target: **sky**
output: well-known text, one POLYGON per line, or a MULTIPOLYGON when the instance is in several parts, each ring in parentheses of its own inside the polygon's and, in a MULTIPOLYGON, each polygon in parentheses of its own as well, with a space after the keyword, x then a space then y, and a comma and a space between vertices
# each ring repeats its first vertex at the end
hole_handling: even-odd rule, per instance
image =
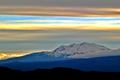
POLYGON ((51 16, 120 16, 120 0, 73 0, 75 1, 71 0, 0 0, 0 14, 11 14, 28 15, 35 15, 35 16, 37 15, 42 16, 40 15, 46 16, 44 15, 51 16))
POLYGON ((29 7, 34 6, 32 7, 38 6, 36 7, 41 6, 39 7, 44 6, 44 7, 48 6, 61 7, 59 6, 68 7, 100 7, 101 9, 101 7, 116 8, 120 8, 120 4, 119 6, 120 2, 120 0, 73 0, 75 1, 71 0, 0 0, 0 6, 5 6, 5 7, 9 6, 7 7, 12 6, 20 6, 25 7, 23 6, 27 7, 25 6, 31 6, 29 7))
POLYGON ((0 52, 11 52, 20 51, 22 52, 42 50, 52 50, 56 48, 61 45, 76 43, 86 42, 95 43, 101 44, 111 48, 116 48, 114 49, 120 48, 120 0, 0 0, 0 52))
POLYGON ((11 15, 0 15, 0 29, 9 29, 26 30, 41 30, 62 29, 68 29, 85 30, 120 30, 120 26, 119 28, 120 22, 120 17, 74 17, 58 16, 27 16, 11 15))
POLYGON ((58 47, 59 46, 67 44, 78 43, 86 42, 95 43, 101 44, 111 48, 120 48, 120 17, 84 17, 58 16, 39 16, 13 15, 0 15, 0 48, 1 52, 14 51, 31 51, 48 50, 52 50, 58 47))

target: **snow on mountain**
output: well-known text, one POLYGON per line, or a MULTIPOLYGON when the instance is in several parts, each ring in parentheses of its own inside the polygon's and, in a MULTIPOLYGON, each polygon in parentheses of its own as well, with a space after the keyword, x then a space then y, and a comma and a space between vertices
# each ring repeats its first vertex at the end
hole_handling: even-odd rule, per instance
POLYGON ((102 53, 100 53, 104 56, 118 56, 116 55, 120 56, 120 49, 115 49, 117 50, 111 50, 110 52, 102 53))
POLYGON ((92 43, 89 43, 85 42, 80 44, 74 44, 76 43, 69 45, 65 46, 61 46, 54 50, 51 54, 55 56, 61 56, 71 58, 84 58, 95 57, 99 56, 103 53, 107 53, 111 52, 111 49, 107 48, 103 46, 92 43))
POLYGON ((100 45, 93 43, 89 43, 85 42, 80 44, 75 44, 75 43, 70 45, 62 46, 61 46, 56 49, 52 51, 39 52, 33 53, 20 57, 15 57, 8 59, 4 60, 4 62, 31 62, 46 61, 53 61, 73 59, 74 57, 74 59, 79 58, 77 59, 82 58, 90 58, 97 57, 112 56, 120 56, 120 49, 114 50, 112 50, 108 48, 101 45, 100 45))

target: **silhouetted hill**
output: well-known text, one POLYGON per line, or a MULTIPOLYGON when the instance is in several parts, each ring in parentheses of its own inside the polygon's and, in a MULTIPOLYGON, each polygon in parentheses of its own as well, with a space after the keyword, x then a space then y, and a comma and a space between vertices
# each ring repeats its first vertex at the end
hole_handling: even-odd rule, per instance
POLYGON ((8 68, 2 67, 0 67, 0 73, 1 77, 0 75, 1 80, 65 80, 63 79, 69 80, 67 79, 71 80, 75 80, 79 79, 80 80, 80 79, 85 80, 102 80, 104 79, 109 80, 107 79, 112 80, 119 80, 120 73, 115 72, 117 73, 102 72, 85 72, 78 70, 67 68, 62 68, 46 69, 39 69, 32 71, 28 71, 24 72, 26 71, 13 70, 8 68))

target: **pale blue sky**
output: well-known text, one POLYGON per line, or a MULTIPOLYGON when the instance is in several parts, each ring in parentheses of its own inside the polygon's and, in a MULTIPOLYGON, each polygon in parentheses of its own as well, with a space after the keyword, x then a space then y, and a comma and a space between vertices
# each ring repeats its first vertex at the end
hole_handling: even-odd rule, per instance
POLYGON ((100 22, 100 23, 108 21, 106 22, 110 24, 117 25, 117 24, 119 25, 118 23, 120 23, 120 17, 73 17, 59 16, 27 16, 13 15, 0 15, 0 23, 13 24, 69 24, 73 23, 78 24, 95 24, 96 22, 100 22), (67 22, 70 21, 72 22, 67 22))

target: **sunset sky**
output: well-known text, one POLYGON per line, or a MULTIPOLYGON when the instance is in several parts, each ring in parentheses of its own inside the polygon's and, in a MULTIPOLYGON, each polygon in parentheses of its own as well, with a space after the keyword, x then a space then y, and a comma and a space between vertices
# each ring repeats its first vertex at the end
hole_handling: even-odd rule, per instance
POLYGON ((54 49, 59 46, 62 45, 74 43, 88 42, 102 44, 111 48, 120 48, 120 0, 0 0, 0 51, 2 52, 27 51, 46 50, 50 50, 54 49))
POLYGON ((105 45, 111 48, 120 48, 119 44, 120 42, 120 18, 118 17, 82 17, 60 16, 39 16, 13 15, 0 15, 0 50, 3 51, 27 51, 46 50, 51 50, 61 45, 74 43, 89 42, 97 43, 105 45))
POLYGON ((8 15, 0 15, 0 21, 1 19, 0 25, 0 29, 8 29, 25 30, 40 30, 57 29, 69 29, 86 30, 120 30, 120 26, 119 28, 120 22, 120 18, 118 17, 73 17, 57 16, 24 16, 8 15))

